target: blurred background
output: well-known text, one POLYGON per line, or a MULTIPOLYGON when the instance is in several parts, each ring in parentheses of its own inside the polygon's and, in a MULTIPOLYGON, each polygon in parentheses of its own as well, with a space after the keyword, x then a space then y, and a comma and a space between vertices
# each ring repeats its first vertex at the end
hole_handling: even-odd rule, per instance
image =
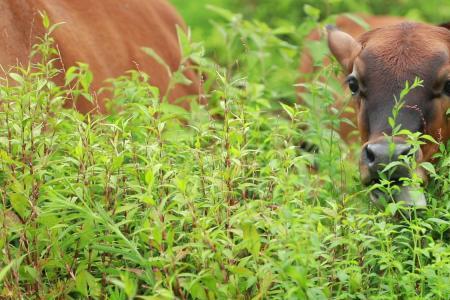
POLYGON ((211 24, 211 20, 215 18, 211 11, 207 9, 208 5, 224 8, 233 12, 241 14, 246 18, 251 19, 256 19, 265 22, 271 26, 275 26, 290 25, 297 26, 303 22, 308 16, 308 7, 315 7, 318 11, 318 19, 323 20, 331 15, 350 12, 357 13, 393 15, 403 16, 413 20, 437 23, 446 22, 450 21, 450 2, 446 1, 432 0, 427 1, 417 0, 321 0, 317 1, 311 0, 214 0, 170 0, 177 8, 191 27, 196 38, 204 39, 208 36, 203 35, 210 32, 211 24))
POLYGON ((322 29, 325 24, 333 23, 336 15, 345 13, 356 16, 360 14, 391 15, 402 16, 415 21, 422 21, 437 24, 450 21, 450 1, 431 0, 427 1, 416 0, 257 0, 170 0, 184 18, 191 30, 192 40, 201 44, 206 52, 206 57, 227 68, 229 74, 235 74, 235 77, 244 76, 248 82, 257 82, 266 86, 265 95, 272 105, 280 100, 291 104, 296 101, 296 89, 292 86, 298 81, 299 75, 298 68, 300 55, 305 44, 311 49, 316 63, 320 65, 328 50, 324 43, 316 43, 309 41, 306 37, 314 29, 322 29), (245 75, 238 71, 246 69, 245 75))

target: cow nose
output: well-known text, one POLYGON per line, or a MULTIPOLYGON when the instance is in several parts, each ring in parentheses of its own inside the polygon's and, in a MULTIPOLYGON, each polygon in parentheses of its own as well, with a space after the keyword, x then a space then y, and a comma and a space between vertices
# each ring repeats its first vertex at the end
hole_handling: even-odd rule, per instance
MULTIPOLYGON (((379 179, 379 172, 383 170, 389 163, 399 160, 400 156, 410 154, 412 147, 405 143, 395 143, 390 146, 391 144, 387 142, 381 142, 377 143, 368 143, 363 149, 361 156, 361 167, 366 169, 366 172, 369 178, 365 180, 367 183, 375 181, 379 179)), ((409 177, 409 170, 406 166, 398 165, 393 171, 389 173, 391 181, 403 177, 409 177)))
POLYGON ((383 164, 387 164, 393 161, 398 160, 401 155, 408 155, 411 150, 411 145, 403 143, 399 144, 394 144, 393 150, 390 150, 390 143, 376 143, 374 144, 368 144, 365 148, 366 154, 365 156, 369 165, 383 164))

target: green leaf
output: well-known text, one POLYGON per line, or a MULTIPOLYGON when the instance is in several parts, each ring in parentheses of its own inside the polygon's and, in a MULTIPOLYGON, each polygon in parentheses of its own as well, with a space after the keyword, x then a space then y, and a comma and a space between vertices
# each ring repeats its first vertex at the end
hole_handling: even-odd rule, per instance
POLYGON ((4 282, 3 281, 5 277, 11 269, 13 267, 18 267, 21 263, 26 254, 18 258, 11 261, 10 263, 0 270, 0 282, 4 282))
POLYGON ((282 106, 283 110, 284 109, 291 119, 292 120, 294 120, 295 111, 292 107, 282 103, 279 104, 282 106))
POLYGON ((391 128, 394 128, 395 124, 395 120, 391 117, 389 117, 388 120, 388 122, 391 128))
POLYGON ((47 29, 49 28, 50 24, 50 20, 47 13, 44 11, 39 11, 39 13, 42 19, 42 23, 44 28, 47 29))
POLYGON ((84 91, 88 91, 93 80, 93 75, 92 71, 89 70, 89 66, 88 65, 83 63, 79 63, 80 68, 80 72, 79 79, 82 87, 84 91))
POLYGON ((24 80, 22 76, 16 73, 9 73, 9 75, 12 79, 20 84, 23 84, 24 82, 24 80))
POLYGON ((212 5, 207 5, 206 7, 207 9, 216 13, 228 21, 231 21, 240 15, 237 15, 235 14, 229 10, 225 9, 224 8, 212 5))
POLYGON ((82 270, 76 273, 75 283, 77 291, 81 293, 83 296, 87 297, 88 295, 88 271, 84 270, 82 270))
POLYGON ((28 275, 31 280, 29 281, 33 283, 34 283, 38 277, 38 275, 37 271, 34 267, 28 266, 23 266, 23 269, 26 273, 28 278, 28 275))
POLYGON ((193 82, 187 78, 182 72, 178 71, 176 73, 175 71, 172 75, 173 84, 176 84, 189 85, 193 82))
POLYGON ((145 181, 148 186, 148 187, 150 190, 153 186, 155 177, 152 169, 150 169, 146 171, 145 176, 145 181))
POLYGON ((161 56, 156 53, 156 51, 151 48, 150 48, 145 47, 141 48, 143 52, 150 56, 152 58, 156 60, 156 62, 157 62, 165 68, 169 77, 173 76, 172 75, 172 72, 170 67, 161 56))
POLYGON ((82 230, 82 234, 80 234, 80 248, 84 248, 85 247, 94 241, 95 237, 95 228, 94 223, 90 220, 86 220, 83 225, 82 230))
POLYGON ((77 271, 75 282, 77 290, 84 296, 86 297, 91 295, 97 295, 100 291, 98 284, 95 277, 88 271, 84 269, 80 269, 82 270, 77 271))
POLYGON ((156 204, 154 199, 151 195, 146 194, 142 195, 141 200, 141 201, 151 206, 154 206, 156 204))
POLYGON ((432 222, 440 225, 448 225, 446 226, 450 225, 450 222, 448 221, 437 218, 428 218, 427 220, 428 222, 432 222))
POLYGON ((436 175, 436 171, 435 170, 434 165, 428 162, 424 162, 420 164, 421 167, 426 170, 429 174, 436 175))
POLYGON ((189 289, 189 291, 195 300, 196 299, 208 299, 205 289, 198 281, 194 281, 196 282, 192 283, 189 289))
POLYGON ((121 279, 123 283, 123 288, 125 292, 128 297, 128 299, 134 299, 135 296, 137 292, 137 283, 136 281, 132 275, 128 273, 124 273, 122 274, 121 275, 121 279))
POLYGON ((439 144, 432 136, 428 135, 421 135, 421 137, 420 138, 424 140, 429 141, 435 144, 439 144))
POLYGON ((153 235, 153 239, 159 247, 161 245, 162 241, 162 230, 160 226, 154 226, 152 231, 153 235))
POLYGON ((363 28, 367 31, 371 29, 370 26, 363 18, 356 14, 349 13, 345 13, 344 15, 363 28))
POLYGON ((30 204, 27 197, 26 198, 23 194, 17 193, 14 193, 10 194, 10 201, 13 208, 16 213, 23 219, 27 217, 29 215, 30 211, 30 204))
POLYGON ((315 20, 318 20, 320 16, 320 10, 308 4, 305 4, 303 7, 304 12, 310 17, 315 20))
POLYGON ((230 266, 229 268, 231 272, 240 276, 245 277, 253 276, 254 275, 252 271, 247 268, 240 266, 230 266))
POLYGON ((261 245, 260 236, 258 232, 256 227, 251 223, 245 223, 242 225, 243 235, 243 239, 245 243, 245 246, 248 250, 253 256, 258 257, 259 255, 260 247, 261 245))
POLYGON ((118 170, 122 165, 124 160, 124 156, 123 155, 119 155, 114 158, 111 165, 111 171, 113 172, 118 170))
POLYGON ((66 70, 65 75, 65 84, 66 86, 73 82, 76 78, 79 75, 76 72, 78 71, 78 67, 76 66, 71 66, 66 70))
POLYGON ((179 44, 181 48, 181 57, 185 57, 189 56, 192 52, 192 49, 190 39, 188 35, 184 30, 184 29, 180 27, 177 24, 177 27, 176 27, 179 44))

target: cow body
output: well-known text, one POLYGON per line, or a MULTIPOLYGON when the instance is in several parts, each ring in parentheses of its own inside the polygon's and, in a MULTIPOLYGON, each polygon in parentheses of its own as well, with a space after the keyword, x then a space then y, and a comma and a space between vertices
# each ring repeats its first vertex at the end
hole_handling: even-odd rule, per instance
MULTIPOLYGON (((179 68, 181 53, 177 37, 176 26, 184 27, 184 23, 174 9, 164 0, 95 0, 3 0, 0 5, 1 16, 0 21, 0 63, 6 70, 8 66, 27 63, 32 45, 37 41, 36 36, 42 36, 44 32, 38 11, 45 11, 53 23, 63 23, 52 34, 61 57, 59 68, 65 69, 79 62, 87 63, 94 74, 92 89, 97 90, 104 85, 104 79, 118 76, 131 69, 138 69, 150 74, 150 82, 165 92, 168 86, 170 76, 165 67, 142 51, 141 47, 151 48, 174 70, 179 68)), ((193 70, 186 70, 185 75, 192 81, 192 85, 177 85, 168 98, 172 100, 185 96, 199 93, 199 81, 193 70)), ((98 97, 98 107, 82 99, 77 104, 77 109, 84 113, 94 110, 105 112, 104 97, 98 97)), ((62 82, 62 77, 55 80, 62 82)))

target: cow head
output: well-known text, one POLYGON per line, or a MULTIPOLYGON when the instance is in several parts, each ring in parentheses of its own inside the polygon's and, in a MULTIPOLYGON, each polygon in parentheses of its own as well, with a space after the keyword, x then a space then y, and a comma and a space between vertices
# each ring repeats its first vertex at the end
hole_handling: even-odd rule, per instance
MULTIPOLYGON (((360 171, 362 183, 368 186, 380 180, 379 173, 383 166, 397 160, 403 155, 413 155, 418 162, 428 161, 439 147, 431 142, 421 146, 416 153, 411 153, 411 149, 403 136, 392 137, 392 128, 388 121, 392 114, 396 99, 404 88, 407 80, 410 84, 417 77, 423 80, 423 86, 411 90, 404 99, 404 104, 397 116, 396 123, 404 129, 429 135, 438 141, 445 141, 450 137, 446 113, 450 103, 450 32, 446 28, 417 23, 400 23, 400 24, 372 30, 355 39, 348 34, 334 27, 327 27, 329 48, 334 56, 344 69, 347 76, 346 81, 354 98, 356 108, 358 129, 363 143, 360 156, 360 171)), ((423 206, 426 200, 422 195, 408 203, 410 197, 408 188, 401 185, 399 194, 407 204, 423 206)), ((390 175, 393 181, 410 176, 410 171, 398 166, 390 175)), ((425 172, 418 168, 414 171, 425 180, 425 172)), ((372 192, 372 198, 377 198, 379 193, 372 192)))

